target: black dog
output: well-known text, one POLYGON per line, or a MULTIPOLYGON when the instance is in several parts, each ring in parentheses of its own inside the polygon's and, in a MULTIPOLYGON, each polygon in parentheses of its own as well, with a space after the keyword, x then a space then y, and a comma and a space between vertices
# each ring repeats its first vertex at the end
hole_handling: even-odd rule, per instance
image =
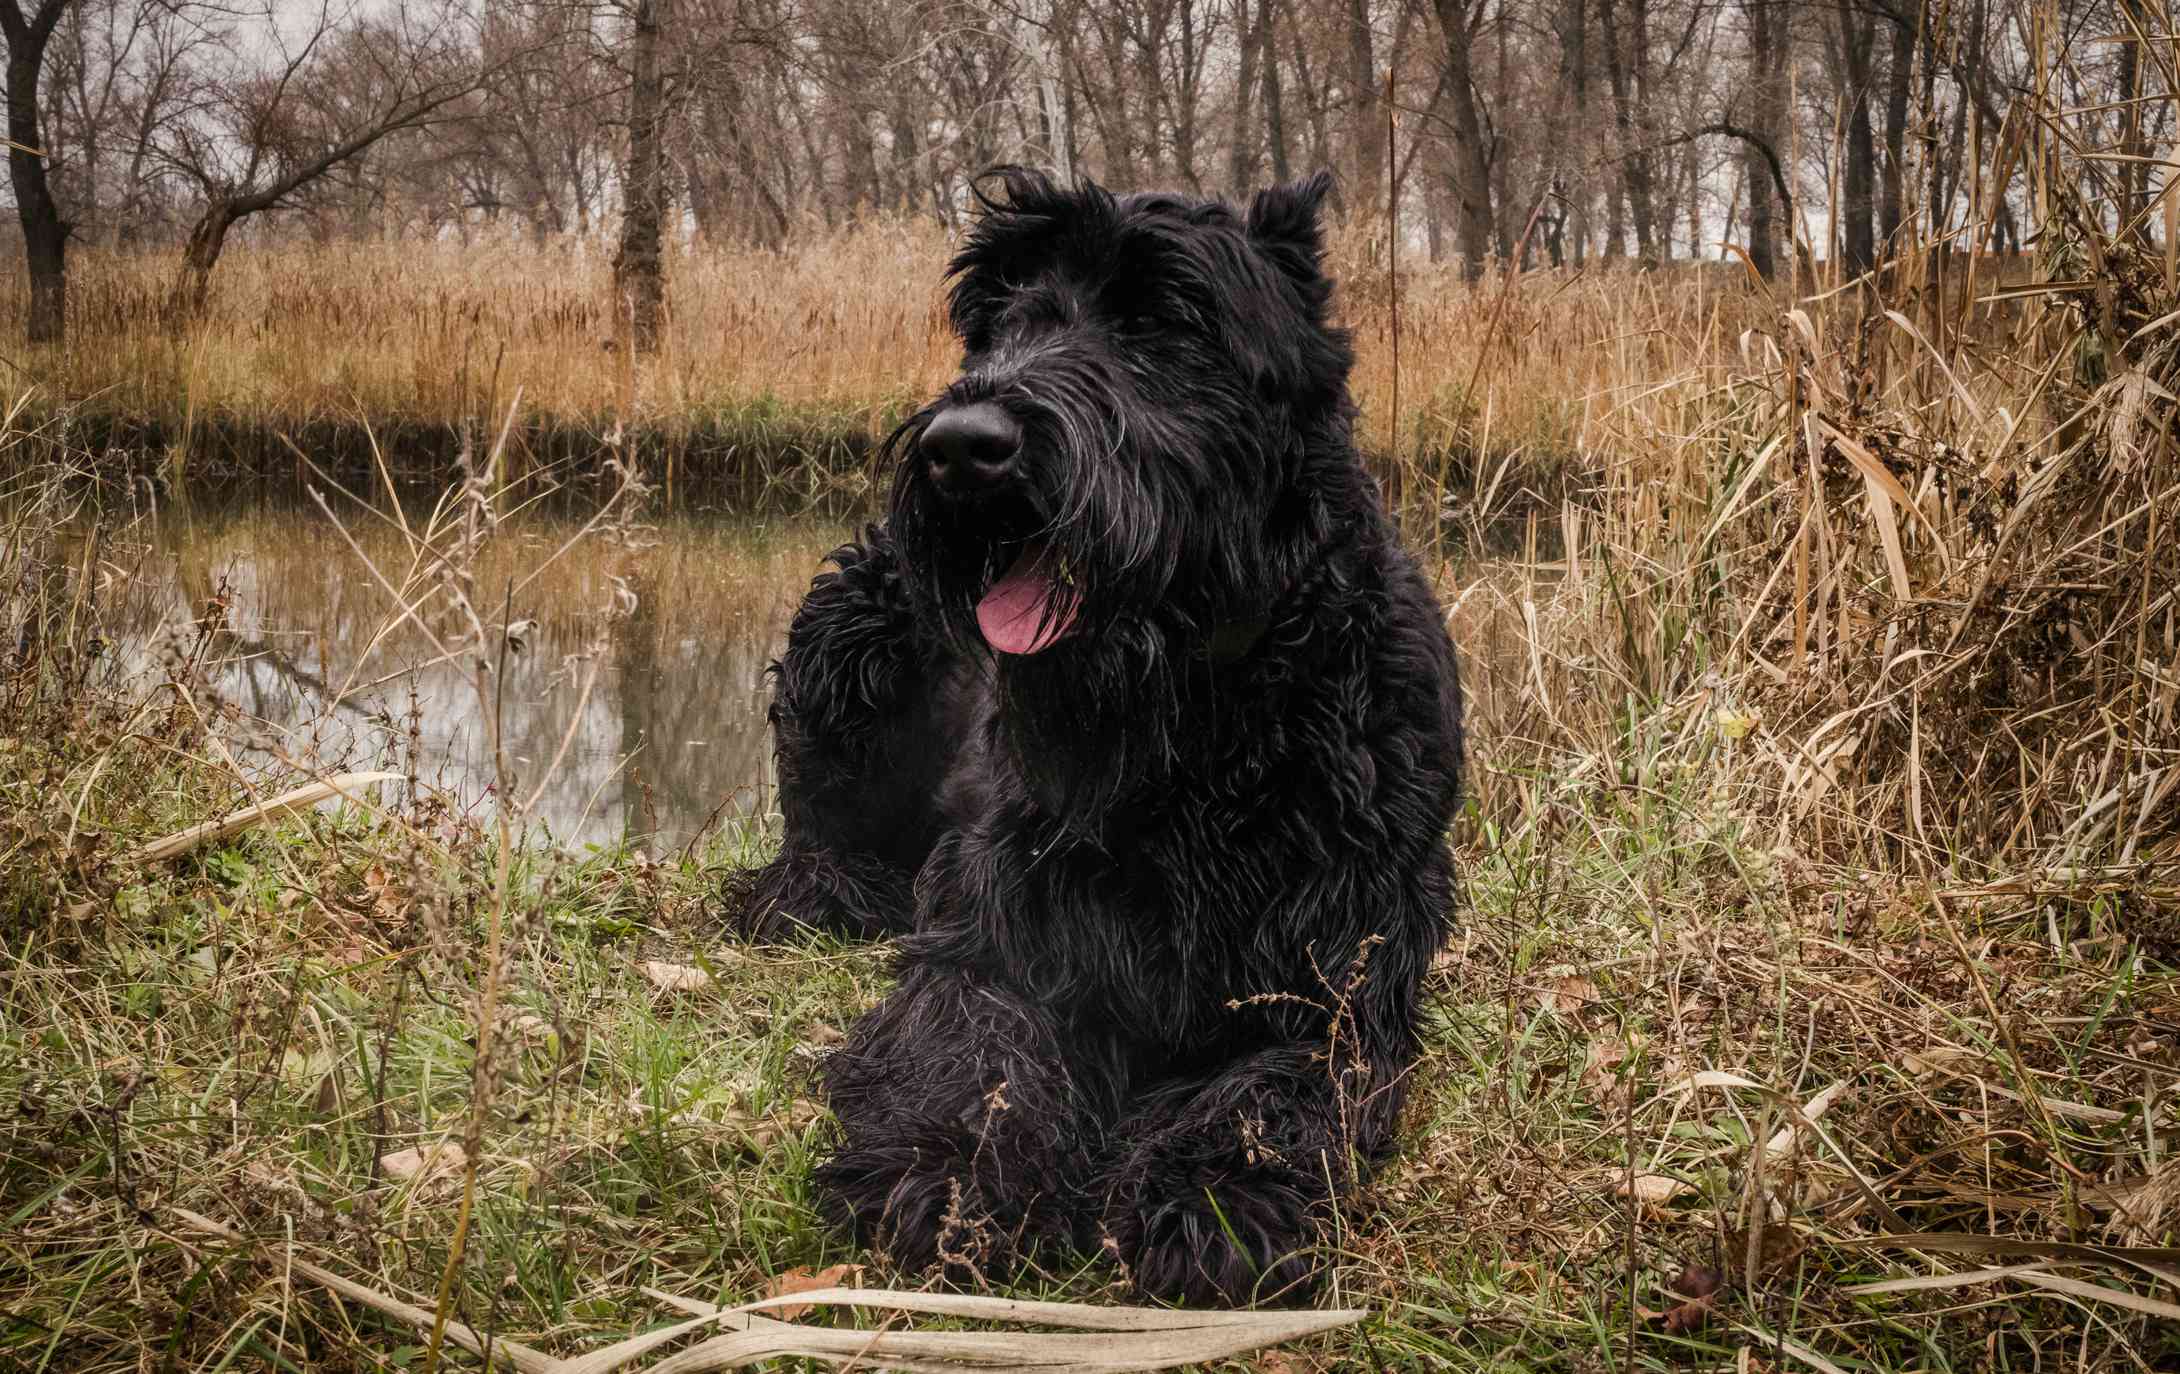
POLYGON ((1449 849, 1462 749, 1455 656, 1431 589, 1398 542, 1353 446, 1347 335, 1329 324, 1318 212, 1329 178, 1260 193, 1244 216, 1220 202, 1060 189, 1038 174, 1011 169, 952 267, 951 319, 966 348, 962 377, 903 429, 888 525, 835 552, 794 621, 772 708, 787 836, 780 857, 736 893, 739 922, 755 936, 802 924, 862 935, 903 930, 896 987, 827 1062, 823 1081, 841 1138, 815 1179, 825 1210, 906 1268, 985 1273, 1035 1241, 1107 1246, 1142 1291, 1206 1303, 1295 1296, 1315 1277, 1331 1207, 1389 1147, 1417 1046, 1418 987, 1450 921, 1449 849))

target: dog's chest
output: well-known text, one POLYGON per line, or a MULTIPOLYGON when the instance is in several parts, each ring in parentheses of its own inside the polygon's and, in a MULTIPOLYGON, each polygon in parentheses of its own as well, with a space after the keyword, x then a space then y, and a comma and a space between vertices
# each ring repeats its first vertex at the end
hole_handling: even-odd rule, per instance
POLYGON ((1269 792, 1180 787, 1169 800, 1110 826, 1098 842, 1033 830, 1000 864, 1017 868, 1019 899, 997 914, 1015 966, 1034 969, 1040 993, 1140 1039, 1169 1044, 1198 1038, 1233 1021, 1232 1003, 1309 993, 1307 939, 1295 916, 1314 902, 1310 886, 1340 839, 1321 828, 1328 811, 1288 805, 1269 792))

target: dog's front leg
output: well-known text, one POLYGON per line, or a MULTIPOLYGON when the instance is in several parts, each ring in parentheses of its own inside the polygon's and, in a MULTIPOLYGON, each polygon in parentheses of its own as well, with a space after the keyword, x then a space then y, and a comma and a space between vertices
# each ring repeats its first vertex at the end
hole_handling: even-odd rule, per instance
POLYGON ((824 1211, 908 1273, 941 1266, 958 1282, 1000 1274, 1038 1239, 1078 1245, 1087 1231, 1090 1166, 1117 1097, 1119 1060, 1108 1043, 1062 1028, 1052 1013, 961 967, 911 961, 897 989, 861 1020, 824 1069, 824 1091, 840 1128, 840 1147, 815 1172, 824 1211))
POLYGON ((1250 1054, 1208 1077, 1172 1083, 1150 1095, 1114 1131, 1117 1153, 1107 1173, 1103 1222, 1106 1238, 1137 1290, 1202 1306, 1298 1301, 1313 1289, 1325 1260, 1325 1231, 1337 1200, 1354 1189, 1362 1166, 1388 1143, 1398 1095, 1358 1061, 1336 1068, 1324 1044, 1289 1043, 1250 1054))
POLYGON ((766 866, 733 874, 722 891, 722 910, 730 926, 748 938, 776 939, 801 928, 863 939, 910 929, 913 878, 939 837, 975 803, 962 801, 953 782, 964 739, 985 710, 986 688, 917 617, 892 541, 881 527, 827 555, 837 569, 818 575, 793 619, 784 656, 773 666, 774 696, 770 710, 784 829, 781 850, 766 866))

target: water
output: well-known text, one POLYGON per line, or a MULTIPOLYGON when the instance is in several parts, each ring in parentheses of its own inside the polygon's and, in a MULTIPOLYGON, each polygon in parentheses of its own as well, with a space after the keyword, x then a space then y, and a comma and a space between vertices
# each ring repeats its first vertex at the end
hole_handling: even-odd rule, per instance
MULTIPOLYGON (((588 537, 556 557, 589 512, 512 516, 474 559, 474 601, 492 628, 514 624, 493 698, 520 798, 536 793, 532 838, 574 844, 614 842, 627 832, 661 849, 681 844, 715 818, 773 810, 765 667, 781 650, 788 619, 824 553, 847 532, 842 523, 754 518, 700 510, 653 516, 632 534, 588 537)), ((355 548, 322 512, 297 498, 169 506, 100 549, 101 584, 120 629, 120 659, 150 683, 189 655, 225 721, 218 733, 246 769, 402 767, 413 752, 419 776, 459 809, 488 816, 495 773, 470 654, 441 658, 466 627, 443 592, 432 593, 431 564, 387 514, 354 510, 342 519, 355 548), (424 601, 417 617, 403 617, 388 584, 424 601), (216 600, 225 605, 219 633, 205 635, 201 613, 216 600)), ((430 512, 407 512, 413 530, 430 512)))

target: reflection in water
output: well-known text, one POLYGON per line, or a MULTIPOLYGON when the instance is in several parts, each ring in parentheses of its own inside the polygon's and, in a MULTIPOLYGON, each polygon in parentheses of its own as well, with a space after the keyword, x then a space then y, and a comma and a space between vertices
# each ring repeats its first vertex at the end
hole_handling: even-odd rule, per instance
MULTIPOLYGON (((560 842, 613 842, 625 832, 679 845, 712 816, 772 809, 765 667, 780 650, 796 600, 841 530, 831 525, 696 513, 668 515, 630 540, 589 540, 528 579, 578 528, 579 518, 527 515, 507 523, 476 561, 475 596, 492 620, 521 626, 519 648, 509 643, 498 707, 519 795, 528 796, 567 738, 566 756, 546 780, 532 821, 560 842), (596 666, 587 701, 580 686, 596 666)), ((494 773, 467 662, 440 662, 423 627, 395 616, 393 600, 319 511, 293 500, 238 509, 169 508, 137 529, 139 547, 113 550, 109 567, 129 567, 120 615, 129 659, 148 673, 197 640, 196 618, 215 595, 226 599, 225 631, 205 647, 206 681, 220 699, 270 728, 238 730, 238 756, 269 765, 278 751, 317 767, 402 766, 413 738, 418 775, 482 816, 494 773)), ((398 584, 411 568, 406 543, 389 521, 367 516, 346 522, 357 544, 386 578, 398 584)), ((426 623, 453 627, 427 607, 426 623)))

